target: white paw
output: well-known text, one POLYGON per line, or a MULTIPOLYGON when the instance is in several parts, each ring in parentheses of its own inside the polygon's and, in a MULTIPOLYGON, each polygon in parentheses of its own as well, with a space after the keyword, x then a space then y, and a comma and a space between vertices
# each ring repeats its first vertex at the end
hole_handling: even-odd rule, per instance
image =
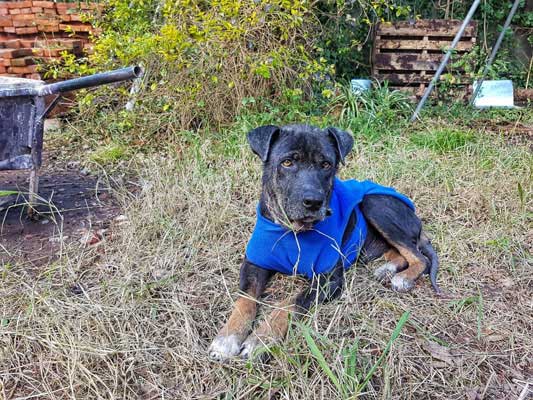
POLYGON ((378 281, 382 282, 391 280, 394 275, 396 274, 397 270, 397 266, 391 262, 387 262, 378 268, 374 271, 374 276, 378 281))
POLYGON ((228 336, 218 336, 214 339, 209 348, 208 353, 210 358, 215 361, 222 362, 226 360, 239 354, 241 347, 241 341, 238 336, 234 335, 228 336))
POLYGON ((251 333, 242 345, 240 355, 243 359, 247 359, 252 357, 257 350, 266 346, 263 340, 255 334, 251 333))
POLYGON ((398 292, 406 292, 410 290, 414 287, 414 281, 411 280, 406 278, 399 274, 398 274, 393 277, 391 281, 391 285, 392 289, 398 292))

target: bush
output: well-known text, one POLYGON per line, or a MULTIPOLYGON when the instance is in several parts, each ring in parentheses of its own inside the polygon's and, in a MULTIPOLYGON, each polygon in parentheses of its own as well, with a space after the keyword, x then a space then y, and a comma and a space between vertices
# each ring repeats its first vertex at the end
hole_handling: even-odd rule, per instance
MULTIPOLYGON (((322 58, 314 59, 312 55, 316 40, 313 34, 318 24, 304 2, 280 0, 243 2, 235 0, 224 0, 208 2, 200 0, 110 0, 104 19, 95 22, 102 28, 102 33, 97 39, 89 63, 100 70, 110 69, 119 65, 142 64, 146 71, 142 93, 138 98, 138 113, 160 114, 168 125, 153 134, 165 134, 177 130, 197 129, 208 125, 217 128, 233 120, 248 98, 279 98, 286 87, 303 86, 310 95, 310 79, 333 73, 333 68, 322 58)), ((108 98, 103 101, 100 93, 99 102, 95 104, 92 98, 86 99, 84 113, 115 103, 115 98, 108 98)))

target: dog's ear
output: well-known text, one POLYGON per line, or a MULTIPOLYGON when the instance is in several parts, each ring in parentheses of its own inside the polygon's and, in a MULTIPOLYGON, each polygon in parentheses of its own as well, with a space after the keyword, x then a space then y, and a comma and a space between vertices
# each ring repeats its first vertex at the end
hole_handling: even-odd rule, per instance
POLYGON ((339 153, 339 157, 340 161, 344 164, 344 160, 346 156, 352 149, 354 142, 354 140, 351 134, 347 132, 334 127, 328 127, 327 130, 328 134, 332 136, 336 144, 338 153, 339 153))
POLYGON ((275 138, 279 133, 280 128, 278 126, 270 125, 266 125, 254 129, 247 134, 247 138, 248 142, 254 153, 258 155, 263 162, 267 161, 271 146, 275 138))

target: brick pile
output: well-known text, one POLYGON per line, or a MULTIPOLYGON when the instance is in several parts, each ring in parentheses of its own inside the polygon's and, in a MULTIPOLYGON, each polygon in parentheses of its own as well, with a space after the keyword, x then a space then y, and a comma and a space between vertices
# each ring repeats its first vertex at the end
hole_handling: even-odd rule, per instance
POLYGON ((41 65, 60 60, 62 52, 67 52, 78 57, 91 52, 90 36, 97 33, 90 23, 85 22, 84 14, 92 15, 101 11, 101 7, 95 4, 79 3, 68 3, 48 1, 23 0, 21 1, 0 1, 0 76, 8 76, 41 79, 41 65))

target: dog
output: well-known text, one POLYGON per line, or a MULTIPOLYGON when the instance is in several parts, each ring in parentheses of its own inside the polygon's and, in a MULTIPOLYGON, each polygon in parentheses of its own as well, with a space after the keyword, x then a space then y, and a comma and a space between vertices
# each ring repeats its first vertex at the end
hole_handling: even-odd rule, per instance
POLYGON ((348 132, 332 127, 323 130, 309 125, 289 125, 281 127, 270 125, 253 129, 247 136, 250 147, 263 163, 262 191, 257 210, 256 226, 248 244, 245 258, 240 270, 240 289, 244 294, 235 301, 234 308, 227 322, 210 345, 208 352, 211 359, 221 362, 236 356, 248 358, 268 341, 283 340, 288 330, 289 314, 304 315, 312 305, 332 300, 340 296, 343 288, 345 270, 357 261, 365 263, 383 256, 386 261, 374 274, 379 281, 389 281, 393 291, 404 292, 411 290, 419 276, 429 273, 434 291, 440 292, 436 279, 439 264, 437 255, 414 210, 414 206, 408 198, 392 189, 367 181, 342 181, 336 177, 337 170, 353 147, 354 139, 348 132), (276 273, 305 275, 311 283, 305 290, 279 306, 251 333, 253 323, 256 316, 256 305, 269 280, 276 273))

